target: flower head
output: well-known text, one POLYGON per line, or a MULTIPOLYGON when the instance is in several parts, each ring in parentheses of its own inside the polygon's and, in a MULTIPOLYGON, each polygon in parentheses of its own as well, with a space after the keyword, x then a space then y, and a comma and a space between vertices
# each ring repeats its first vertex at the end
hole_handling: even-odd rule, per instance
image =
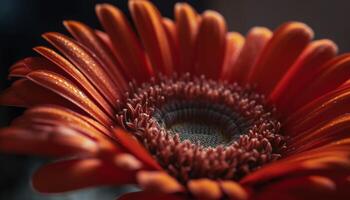
POLYGON ((244 36, 236 32, 228 32, 224 18, 216 11, 206 11, 200 15, 187 3, 178 3, 175 7, 175 20, 164 18, 150 1, 130 0, 129 5, 136 32, 119 9, 109 4, 96 5, 96 13, 105 31, 95 30, 80 22, 64 21, 65 26, 73 38, 54 32, 46 33, 42 36, 58 51, 42 46, 33 48, 40 56, 26 58, 14 64, 10 69, 9 77, 15 80, 11 87, 1 94, 0 102, 5 105, 20 106, 29 108, 8 127, 0 130, 0 150, 4 152, 21 153, 54 157, 59 161, 42 166, 33 176, 33 187, 41 193, 55 193, 102 185, 137 184, 143 191, 124 195, 121 199, 291 199, 348 199, 350 195, 347 189, 350 185, 350 138, 348 132, 350 125, 349 108, 350 92, 350 54, 337 55, 337 47, 332 41, 325 39, 313 41, 313 31, 305 24, 298 22, 285 23, 272 32, 268 28, 254 27, 244 36))

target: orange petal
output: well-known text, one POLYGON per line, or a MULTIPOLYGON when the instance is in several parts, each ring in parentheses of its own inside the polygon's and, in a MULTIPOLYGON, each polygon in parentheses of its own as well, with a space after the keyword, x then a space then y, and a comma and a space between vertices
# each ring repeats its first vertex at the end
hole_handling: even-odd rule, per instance
POLYGON ((320 67, 335 56, 337 52, 337 46, 333 42, 329 40, 324 39, 315 41, 309 44, 294 63, 283 77, 278 83, 272 92, 269 97, 269 101, 275 104, 280 112, 285 111, 291 103, 296 95, 307 86, 311 80, 312 82, 312 74, 320 67))
POLYGON ((315 78, 312 82, 307 84, 303 90, 304 95, 303 95, 296 99, 291 106, 293 109, 298 108, 314 99, 335 89, 340 86, 347 81, 350 77, 350 54, 345 54, 336 57, 323 65, 319 70, 315 72, 315 78))
POLYGON ((117 199, 120 200, 141 200, 139 199, 146 200, 183 200, 187 199, 184 195, 172 194, 161 194, 153 192, 143 191, 139 192, 128 193, 117 199))
POLYGON ((328 122, 328 121, 322 124, 318 124, 307 130, 300 133, 295 133, 289 142, 288 148, 293 149, 293 153, 307 150, 322 145, 332 143, 344 138, 348 137, 348 131, 350 127, 350 114, 344 114, 328 122), (317 138, 317 140, 314 139, 317 138))
POLYGON ((231 82, 234 81, 238 81, 234 77, 237 72, 236 73, 237 69, 233 67, 239 56, 245 41, 244 37, 240 34, 236 32, 231 32, 227 34, 226 39, 226 49, 225 58, 222 71, 220 76, 222 80, 226 80, 231 82))
POLYGON ((223 17, 219 13, 212 11, 205 11, 202 17, 202 20, 199 27, 198 33, 195 44, 195 75, 204 75, 207 77, 216 79, 220 76, 224 61, 226 44, 226 34, 227 30, 226 23, 223 17))
POLYGON ((239 184, 233 181, 223 181, 219 183, 224 193, 231 199, 239 200, 243 200, 248 199, 248 194, 246 190, 239 184))
POLYGON ((306 25, 302 23, 296 22, 291 22, 283 25, 278 28, 274 32, 272 37, 259 56, 258 60, 252 68, 248 77, 248 83, 257 84, 259 91, 267 95, 269 94, 275 85, 282 77, 288 69, 294 62, 299 55, 313 37, 313 31, 306 25))
POLYGON ((141 38, 146 51, 149 57, 155 72, 158 73, 162 73, 167 75, 171 75, 173 71, 174 67, 173 58, 171 52, 170 46, 164 29, 161 16, 159 12, 153 4, 148 1, 138 1, 130 0, 129 3, 129 8, 135 24, 139 34, 141 38))
POLYGON ((160 170, 161 168, 157 162, 151 156, 143 146, 129 133, 128 133, 121 129, 115 129, 114 134, 121 146, 122 146, 133 155, 146 164, 153 169, 160 170))
POLYGON ((49 164, 40 168, 34 175, 32 179, 32 183, 34 188, 40 192, 45 193, 56 193, 69 191, 88 187, 110 185, 130 184, 135 183, 135 179, 134 172, 130 171, 121 170, 107 162, 101 160, 97 158, 87 158, 85 159, 77 159, 60 161, 55 163, 49 164))
POLYGON ((30 107, 38 105, 49 104, 60 105, 69 108, 78 112, 84 112, 78 108, 73 104, 67 100, 58 95, 53 92, 34 83, 25 79, 21 79, 14 82, 11 86, 1 93, 0 98, 0 104, 2 105, 22 107, 30 107))
POLYGON ((96 143, 92 139, 85 136, 69 128, 64 127, 60 127, 36 126, 35 129, 20 128, 14 127, 2 129, 0 131, 0 152, 32 155, 49 156, 59 157, 68 156, 75 156, 81 154, 93 154, 97 153, 98 147, 96 143))
MULTIPOLYGON (((48 106, 43 106, 31 108, 25 111, 25 113, 19 118, 24 118, 25 121, 34 120, 40 120, 47 123, 50 121, 53 121, 65 126, 70 127, 80 132, 85 134, 89 137, 100 141, 108 139, 104 136, 110 134, 110 131, 105 127, 96 121, 92 119, 89 120, 84 116, 68 109, 63 107, 51 105, 46 105, 48 106)), ((22 121, 18 123, 16 119, 13 123, 18 126, 21 126, 22 121)))
POLYGON ((196 198, 201 199, 220 199, 222 195, 222 193, 219 185, 218 182, 208 179, 197 179, 195 180, 190 180, 187 185, 189 190, 190 190, 191 194, 193 194, 196 198))
POLYGON ((318 98, 291 114, 285 122, 283 123, 287 134, 297 134, 312 126, 323 123, 329 121, 334 118, 343 114, 347 113, 350 108, 350 85, 348 85, 335 90, 330 92, 323 96, 318 98))
POLYGON ((100 4, 96 6, 96 12, 99 19, 104 28, 108 34, 112 42, 115 51, 117 54, 119 62, 120 61, 125 72, 127 72, 128 76, 135 78, 137 82, 141 83, 147 81, 152 74, 153 76, 153 71, 151 67, 147 62, 145 54, 142 49, 138 39, 128 23, 126 18, 120 10, 113 6, 108 4, 100 4))
MULTIPOLYGON (((79 86, 84 93, 85 93, 98 105, 111 117, 115 114, 114 113, 113 109, 108 103, 95 88, 87 79, 76 67, 63 57, 51 49, 50 49, 46 47, 40 47, 35 47, 34 50, 52 62, 56 64, 57 68, 60 68, 66 74, 62 73, 59 73, 72 81, 79 86)), ((55 72, 56 70, 47 69, 47 70, 55 72)))
POLYGON ((142 163, 136 158, 132 155, 127 153, 120 153, 115 156, 114 163, 115 165, 122 169, 129 170, 138 170, 142 168, 142 163))
POLYGON ((250 72, 252 67, 258 59, 258 55, 260 55, 263 49, 268 42, 272 36, 272 32, 268 29, 264 27, 254 27, 247 33, 244 45, 236 61, 232 67, 233 72, 227 75, 229 81, 243 83, 243 84, 247 83, 247 77, 250 72))
POLYGON ((168 39, 171 52, 173 58, 174 68, 175 71, 178 72, 179 62, 179 48, 178 39, 177 35, 176 26, 173 20, 167 18, 163 18, 163 23, 164 29, 166 33, 168 39))
POLYGON ((194 73, 194 62, 195 42, 199 24, 198 16, 196 12, 189 4, 180 2, 182 3, 176 3, 174 13, 176 21, 176 29, 179 42, 180 61, 180 65, 176 68, 178 73, 183 74, 187 72, 194 73))
POLYGON ((108 125, 112 124, 111 119, 102 111, 75 85, 65 78, 57 74, 47 71, 41 70, 37 70, 27 75, 27 78, 32 81, 39 85, 48 89, 58 94, 71 102, 76 105, 87 113, 93 118, 99 121, 103 124, 108 125))
POLYGON ((110 77, 103 69, 100 63, 94 58, 92 56, 88 51, 76 42, 68 37, 58 33, 47 33, 42 36, 63 53, 91 82, 105 98, 109 101, 111 105, 115 105, 115 102, 119 99, 120 95, 120 90, 112 81, 110 77))
POLYGON ((102 66, 108 74, 110 74, 112 78, 116 85, 124 91, 128 89, 128 84, 124 78, 123 79, 122 69, 118 60, 114 57, 113 53, 105 44, 95 33, 93 29, 80 22, 74 21, 65 21, 64 24, 70 33, 81 43, 90 49, 97 60, 104 64, 102 66))
POLYGON ((139 185, 145 190, 153 191, 161 193, 174 193, 179 192, 184 190, 183 186, 175 179, 163 171, 141 171, 137 173, 137 180, 139 185))
POLYGON ((315 199, 336 199, 337 194, 336 185, 333 180, 323 176, 304 176, 300 177, 288 178, 287 179, 270 184, 262 188, 261 192, 257 192, 255 196, 251 198, 259 200, 278 199, 285 199, 289 200, 298 199, 302 200, 315 199))
POLYGON ((55 71, 59 71, 57 67, 51 62, 44 58, 40 57, 29 57, 15 63, 15 64, 10 67, 9 73, 9 77, 11 78, 15 77, 18 78, 18 77, 22 78, 29 73, 34 70, 39 69, 45 69, 55 71))

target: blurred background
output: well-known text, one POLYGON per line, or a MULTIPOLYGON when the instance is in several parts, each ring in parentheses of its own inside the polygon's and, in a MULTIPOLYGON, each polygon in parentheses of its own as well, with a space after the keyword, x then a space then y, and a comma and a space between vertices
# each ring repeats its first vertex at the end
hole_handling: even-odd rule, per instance
MULTIPOLYGON (((43 32, 54 31, 66 33, 61 22, 67 19, 79 20, 95 28, 100 28, 94 13, 94 4, 108 2, 114 4, 129 14, 127 10, 127 0, 80 0, 58 1, 36 0, 0 0, 0 91, 4 90, 11 83, 7 79, 8 68, 19 59, 35 55, 31 48, 38 45, 46 44, 40 36, 43 32)), ((206 9, 211 9, 219 11, 225 16, 230 30, 234 30, 245 34, 253 26, 264 26, 274 29, 283 22, 294 20, 305 22, 313 28, 316 34, 316 39, 327 38, 334 40, 338 45, 341 52, 350 51, 350 24, 346 22, 350 17, 350 1, 346 0, 326 1, 313 0, 305 1, 283 0, 285 1, 271 0, 260 1, 256 0, 199 0, 197 1, 188 1, 200 12, 206 9)), ((43 159, 24 156, 4 155, 0 153, 0 200, 50 200, 97 199, 102 200, 113 199, 124 192, 136 189, 131 187, 90 189, 63 195, 43 196, 32 191, 30 184, 30 174, 41 164, 48 161, 43 159)), ((12 119, 21 113, 22 109, 0 107, 0 127, 8 125, 12 119)), ((173 7, 177 0, 157 0, 153 1, 165 16, 172 17, 173 7)))

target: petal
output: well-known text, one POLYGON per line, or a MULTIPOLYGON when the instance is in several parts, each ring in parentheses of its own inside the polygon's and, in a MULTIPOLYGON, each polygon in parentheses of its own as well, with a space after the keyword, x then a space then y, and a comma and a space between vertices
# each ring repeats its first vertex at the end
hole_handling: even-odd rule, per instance
POLYGON ((207 77, 216 79, 220 76, 224 61, 226 44, 226 34, 227 30, 226 23, 223 17, 219 13, 212 11, 205 11, 202 17, 202 20, 200 24, 197 37, 195 43, 195 75, 204 75, 207 77))
POLYGON ((15 77, 18 78, 18 77, 22 78, 29 73, 34 70, 39 69, 46 69, 56 71, 58 71, 57 67, 51 62, 44 58, 40 57, 29 57, 19 61, 10 67, 9 73, 9 77, 11 78, 15 77))
POLYGON ((87 47, 93 52, 93 56, 97 59, 102 63, 103 63, 102 67, 104 68, 106 72, 112 76, 112 81, 114 81, 116 85, 124 91, 128 88, 128 84, 124 78, 122 73, 120 64, 114 56, 112 51, 107 47, 95 33, 93 29, 80 22, 74 21, 65 21, 64 24, 70 33, 81 43, 87 47))
POLYGON ((315 125, 311 128, 305 131, 299 133, 295 133, 293 137, 290 139, 289 143, 288 148, 293 149, 293 153, 295 153, 317 147, 323 145, 338 141, 343 138, 350 137, 347 131, 350 127, 350 114, 347 113, 336 118, 326 122, 322 124, 315 125), (317 140, 314 139, 317 138, 317 140))
POLYGON ((174 69, 177 73, 178 72, 179 62, 179 47, 178 40, 175 23, 174 22, 173 20, 167 18, 163 18, 163 22, 164 30, 165 30, 171 51, 172 57, 173 57, 174 69))
POLYGON ((346 85, 338 89, 330 92, 322 96, 307 104, 290 115, 284 123, 284 128, 288 134, 297 134, 312 126, 324 123, 330 120, 348 112, 350 103, 350 85, 346 85))
POLYGON ((25 113, 19 118, 23 120, 18 121, 18 119, 13 122, 14 125, 19 126, 24 125, 23 123, 27 123, 31 124, 33 122, 43 122, 47 123, 51 122, 55 124, 60 124, 74 129, 80 132, 85 134, 89 137, 99 141, 106 140, 105 136, 110 134, 110 131, 105 127, 99 123, 80 114, 63 107, 51 105, 43 106, 31 108, 25 111, 25 113))
POLYGON ((112 82, 111 78, 103 69, 100 63, 94 58, 92 56, 85 48, 73 40, 61 34, 57 33, 47 33, 42 36, 63 53, 91 82, 106 99, 111 105, 115 105, 120 96, 120 89, 112 82))
POLYGON ((290 108, 294 108, 294 109, 298 108, 314 99, 335 89, 345 83, 350 77, 350 54, 345 54, 336 57, 324 64, 318 71, 314 72, 314 80, 306 85, 305 84, 303 89, 304 95, 301 96, 294 101, 290 108))
POLYGON ((184 190, 183 186, 175 179, 163 171, 141 171, 137 173, 137 180, 139 185, 145 190, 153 191, 161 193, 173 193, 180 192, 184 190))
POLYGON ((138 192, 130 193, 126 194, 119 198, 117 199, 120 200, 141 200, 139 199, 146 200, 183 200, 187 199, 184 195, 172 194, 160 194, 155 192, 141 191, 142 192, 138 192))
POLYGON ((2 129, 0 131, 0 152, 32 155, 49 156, 57 157, 68 156, 83 154, 95 154, 98 149, 96 142, 89 138, 69 128, 65 127, 60 127, 36 126, 35 129, 19 128, 13 127, 2 129))
POLYGON ((129 8, 134 21, 136 27, 141 38, 146 51, 148 56, 149 57, 155 72, 170 75, 172 74, 174 67, 173 58, 171 52, 170 46, 163 25, 162 18, 159 12, 151 2, 147 1, 130 0, 129 3, 129 8))
POLYGON ((122 146, 133 155, 146 164, 153 169, 160 170, 161 168, 159 165, 144 147, 129 133, 128 133, 121 129, 115 129, 114 132, 115 136, 120 144, 122 146))
POLYGON ((224 80, 232 82, 232 81, 236 81, 236 79, 232 77, 237 73, 235 68, 234 67, 235 63, 237 60, 239 56, 245 41, 244 37, 240 34, 236 32, 231 32, 227 34, 226 39, 226 49, 225 58, 222 71, 220 77, 224 80))
POLYGON ((174 13, 176 21, 176 29, 179 42, 180 54, 180 64, 177 68, 177 72, 181 74, 188 72, 193 73, 194 71, 194 63, 195 41, 198 30, 199 24, 199 18, 196 12, 189 4, 181 2, 182 3, 176 3, 174 13))
POLYGON ((108 125, 112 124, 111 119, 102 111, 75 85, 65 78, 57 74, 50 72, 42 70, 31 72, 31 73, 27 75, 27 78, 35 83, 52 91, 58 94, 71 102, 83 110, 87 113, 93 118, 94 118, 103 124, 108 125))
POLYGON ((222 193, 219 185, 218 182, 208 179, 198 179, 194 180, 190 180, 187 185, 189 190, 190 190, 191 194, 193 194, 196 198, 201 199, 220 199, 220 198, 222 195, 222 193))
MULTIPOLYGON (((111 117, 115 114, 114 113, 113 109, 104 98, 79 70, 71 63, 63 57, 51 49, 44 47, 38 46, 40 47, 35 47, 34 50, 52 62, 56 64, 56 68, 57 68, 66 73, 59 73, 72 81, 79 86, 84 93, 85 93, 98 105, 111 117)), ((43 68, 44 69, 54 72, 58 70, 54 70, 43 68)))
POLYGON ((51 104, 58 105, 69 108, 76 111, 80 112, 82 111, 73 104, 67 100, 45 88, 42 87, 28 80, 24 79, 21 79, 14 82, 11 86, 1 93, 0 98, 0 104, 2 105, 22 107, 30 107, 38 105, 47 104, 51 104))
POLYGON ((258 200, 271 199, 291 199, 289 200, 296 199, 304 200, 315 199, 335 199, 336 193, 336 186, 334 182, 330 179, 326 177, 320 176, 305 176, 301 177, 297 177, 283 180, 276 183, 269 184, 268 186, 261 189, 262 192, 258 192, 253 198, 258 200))
POLYGON ((296 22, 291 22, 283 25, 278 28, 274 32, 273 36, 265 47, 262 51, 257 61, 250 72, 248 76, 248 82, 252 84, 257 84, 259 91, 267 95, 269 94, 275 85, 282 77, 288 69, 294 62, 299 55, 313 37, 313 31, 306 25, 302 23, 296 22))
POLYGON ((268 29, 264 27, 255 27, 250 30, 246 36, 245 42, 236 62, 235 62, 233 67, 232 65, 233 72, 227 75, 228 76, 228 80, 232 82, 247 83, 247 77, 250 72, 252 67, 257 60, 259 54, 260 55, 263 49, 268 42, 272 36, 272 32, 268 29))
POLYGON ((231 199, 239 200, 243 200, 248 199, 248 194, 247 192, 240 184, 233 181, 222 181, 221 180, 220 185, 224 193, 231 199))
POLYGON ((40 168, 34 175, 32 179, 32 183, 34 188, 40 192, 45 193, 57 193, 69 191, 78 189, 83 188, 96 186, 111 185, 130 184, 135 183, 135 177, 133 171, 127 171, 119 169, 111 164, 107 162, 97 158, 87 158, 85 159, 81 159, 65 160, 54 163, 49 164, 40 168))
POLYGON ((320 67, 325 63, 334 57, 337 53, 337 46, 333 42, 329 40, 324 39, 315 41, 309 44, 294 63, 283 77, 278 83, 272 92, 269 97, 269 101, 275 104, 281 112, 285 111, 291 103, 296 95, 308 85, 312 80, 311 75, 320 67))
POLYGON ((147 81, 152 74, 153 76, 153 71, 146 58, 145 54, 142 49, 140 44, 135 34, 132 30, 126 19, 126 18, 120 10, 113 6, 108 4, 100 4, 96 6, 96 12, 99 19, 104 28, 108 34, 112 42, 115 51, 117 54, 119 62, 120 61, 125 72, 127 72, 128 76, 135 78, 137 82, 141 83, 147 81))

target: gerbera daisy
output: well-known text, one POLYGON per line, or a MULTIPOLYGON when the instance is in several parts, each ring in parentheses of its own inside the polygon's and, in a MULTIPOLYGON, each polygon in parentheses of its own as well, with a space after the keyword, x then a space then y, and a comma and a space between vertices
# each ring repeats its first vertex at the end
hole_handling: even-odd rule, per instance
POLYGON ((305 24, 298 22, 285 23, 272 32, 266 27, 254 27, 244 36, 236 32, 228 32, 224 18, 214 10, 199 14, 187 3, 177 3, 174 10, 175 20, 164 18, 150 1, 130 0, 129 7, 136 31, 119 9, 111 5, 101 4, 96 6, 96 12, 104 30, 95 30, 80 22, 68 21, 63 22, 73 38, 52 31, 42 35, 58 51, 42 46, 33 48, 40 56, 26 58, 14 64, 10 69, 9 77, 15 80, 11 87, 2 93, 0 100, 2 104, 29 108, 12 125, 0 131, 0 148, 2 152, 19 153, 55 157, 57 161, 43 166, 33 175, 32 184, 37 191, 44 193, 59 193, 92 186, 131 184, 138 185, 143 191, 127 194, 120 198, 124 200, 141 199, 333 199, 348 199, 350 195, 350 139, 349 134, 350 118, 349 114, 350 88, 350 54, 337 55, 337 47, 332 41, 325 39, 313 41, 313 31, 305 24))

